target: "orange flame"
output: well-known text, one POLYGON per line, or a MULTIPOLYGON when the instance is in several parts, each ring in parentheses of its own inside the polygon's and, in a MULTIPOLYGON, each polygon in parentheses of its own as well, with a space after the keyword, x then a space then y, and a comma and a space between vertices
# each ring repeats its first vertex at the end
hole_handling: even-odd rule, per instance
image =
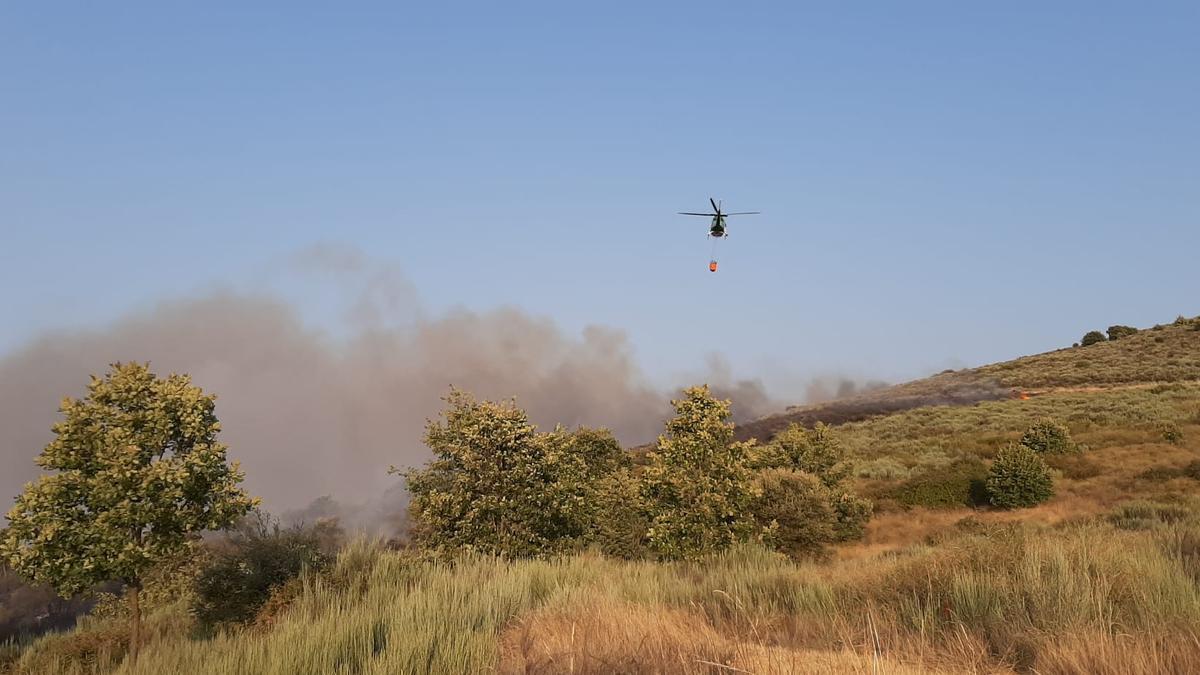
POLYGON ((718 265, 717 261, 713 260, 714 261, 710 261, 709 268, 710 272, 716 272, 718 269, 718 265))

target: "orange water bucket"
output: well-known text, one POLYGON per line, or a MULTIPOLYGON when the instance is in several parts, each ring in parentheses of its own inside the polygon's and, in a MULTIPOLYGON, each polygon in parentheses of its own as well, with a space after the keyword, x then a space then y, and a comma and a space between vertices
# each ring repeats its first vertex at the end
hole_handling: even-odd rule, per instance
POLYGON ((713 260, 714 261, 710 261, 709 268, 710 272, 716 272, 718 269, 718 265, 717 261, 713 260))

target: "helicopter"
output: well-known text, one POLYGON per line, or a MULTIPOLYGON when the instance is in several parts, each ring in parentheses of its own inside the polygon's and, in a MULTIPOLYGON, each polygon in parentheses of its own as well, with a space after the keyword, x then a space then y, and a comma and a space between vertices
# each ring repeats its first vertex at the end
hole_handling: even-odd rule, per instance
POLYGON ((718 265, 715 255, 716 240, 728 237, 727 228, 725 217, 737 215, 752 215, 757 214, 761 212, 744 212, 722 213, 721 208, 721 203, 710 197, 710 203, 713 209, 713 213, 677 212, 681 215, 701 216, 708 217, 712 219, 708 235, 713 241, 713 255, 710 260, 709 269, 712 273, 717 271, 718 265))

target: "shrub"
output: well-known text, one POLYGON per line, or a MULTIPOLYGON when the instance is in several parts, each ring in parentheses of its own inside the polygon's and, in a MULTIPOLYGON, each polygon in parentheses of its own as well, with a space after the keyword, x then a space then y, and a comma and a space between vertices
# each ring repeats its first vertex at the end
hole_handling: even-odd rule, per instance
POLYGON ((756 520, 765 527, 764 540, 774 548, 794 559, 818 556, 827 544, 835 540, 836 515, 828 490, 818 478, 810 474, 787 469, 769 469, 762 472, 759 478, 760 495, 755 499, 752 507, 756 520))
POLYGON ((1170 444, 1177 445, 1182 443, 1184 439, 1181 429, 1175 423, 1166 423, 1161 428, 1161 432, 1163 440, 1170 444))
POLYGON ((1139 330, 1133 327, 1122 325, 1114 325, 1107 328, 1108 339, 1113 341, 1136 334, 1139 330))
POLYGON ((954 508, 964 506, 978 506, 988 503, 984 482, 988 470, 979 460, 971 459, 958 461, 945 468, 923 474, 909 479, 892 491, 889 495, 905 506, 921 506, 931 508, 954 508))
POLYGON ((733 442, 733 424, 729 422, 729 402, 715 399, 707 386, 688 388, 681 399, 672 401, 677 415, 666 424, 666 434, 659 437, 657 447, 649 456, 650 463, 642 473, 642 494, 652 519, 646 536, 649 548, 665 559, 695 558, 724 549, 751 536, 756 529, 751 509, 756 489, 748 459, 749 444, 733 442))
POLYGON ((538 433, 525 412, 512 402, 477 401, 467 393, 451 389, 441 420, 429 423, 424 440, 436 457, 422 469, 390 472, 404 474, 412 499, 410 507, 412 541, 422 548, 447 556, 464 549, 517 557, 547 556, 570 551, 583 544, 599 513, 596 508, 599 501, 594 492, 600 480, 630 462, 608 431, 587 429, 569 431, 559 428, 549 433, 538 433))
POLYGON ((1183 476, 1183 471, 1179 468, 1167 466, 1153 466, 1137 474, 1137 478, 1154 482, 1163 482, 1183 476))
POLYGON ((1044 461, 1035 451, 1024 445, 1011 445, 1000 451, 989 472, 986 483, 990 501, 995 506, 1006 509, 1029 507, 1045 501, 1053 495, 1053 485, 1049 469, 1044 461))
POLYGON ((629 470, 623 469, 598 481, 595 492, 596 504, 598 515, 588 536, 588 543, 594 544, 605 555, 626 559, 642 558, 645 553, 645 538, 649 523, 638 480, 629 470))
POLYGON ((872 514, 873 506, 871 502, 845 491, 835 493, 832 504, 835 515, 834 534, 834 540, 840 542, 861 538, 865 531, 865 527, 872 514))
POLYGON ((1200 460, 1194 460, 1183 467, 1182 472, 1183 475, 1196 480, 1200 480, 1200 460))
POLYGON ((210 626, 223 623, 243 623, 251 621, 271 596, 272 592, 298 576, 304 569, 323 570, 334 558, 334 551, 328 549, 329 536, 322 526, 309 527, 299 526, 283 529, 266 515, 259 514, 247 521, 225 541, 214 545, 212 560, 196 577, 193 611, 201 622, 210 626))
POLYGON ((1019 443, 1041 454, 1063 454, 1075 451, 1077 448, 1070 438, 1069 429, 1048 417, 1038 421, 1026 430, 1019 443))
POLYGON ((784 468, 804 472, 818 477, 828 486, 836 485, 850 474, 850 467, 844 460, 844 452, 840 443, 830 428, 819 422, 810 430, 795 422, 774 437, 773 441, 757 450, 753 455, 752 463, 757 468, 784 468))
POLYGON ((1106 341, 1105 335, 1099 331, 1090 331, 1084 335, 1080 343, 1084 347, 1090 346, 1097 343, 1106 341))

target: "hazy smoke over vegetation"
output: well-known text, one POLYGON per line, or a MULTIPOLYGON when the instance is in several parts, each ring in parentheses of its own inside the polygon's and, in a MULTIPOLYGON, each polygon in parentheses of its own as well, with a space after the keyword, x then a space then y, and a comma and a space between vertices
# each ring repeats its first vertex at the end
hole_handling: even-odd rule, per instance
POLYGON ((878 380, 868 380, 862 381, 842 376, 825 376, 812 378, 805 389, 805 402, 810 403, 818 403, 847 398, 886 387, 889 383, 878 380))
MULTIPOLYGON (((295 259, 302 270, 336 281, 346 309, 348 334, 337 339, 305 325, 293 305, 265 294, 222 292, 166 302, 154 309, 126 316, 99 330, 44 336, 0 359, 0 495, 4 504, 39 472, 32 459, 49 440, 61 397, 83 395, 89 374, 101 374, 112 361, 150 361, 155 373, 187 372, 199 386, 218 395, 218 414, 231 458, 243 462, 249 488, 273 509, 297 508, 326 493, 344 502, 372 501, 374 511, 393 508, 398 477, 385 475, 388 464, 409 465, 425 462, 429 454, 420 441, 426 419, 437 414, 450 384, 487 398, 516 397, 538 424, 608 426, 626 444, 653 440, 670 411, 667 392, 646 383, 622 331, 590 326, 579 337, 564 334, 552 321, 509 308, 480 313, 457 309, 431 319, 420 310, 414 290, 395 269, 376 264, 352 250, 317 246, 295 259)), ((734 379, 727 364, 714 356, 707 379, 721 396, 732 397, 740 420, 765 414, 773 407, 760 382, 734 379)))

